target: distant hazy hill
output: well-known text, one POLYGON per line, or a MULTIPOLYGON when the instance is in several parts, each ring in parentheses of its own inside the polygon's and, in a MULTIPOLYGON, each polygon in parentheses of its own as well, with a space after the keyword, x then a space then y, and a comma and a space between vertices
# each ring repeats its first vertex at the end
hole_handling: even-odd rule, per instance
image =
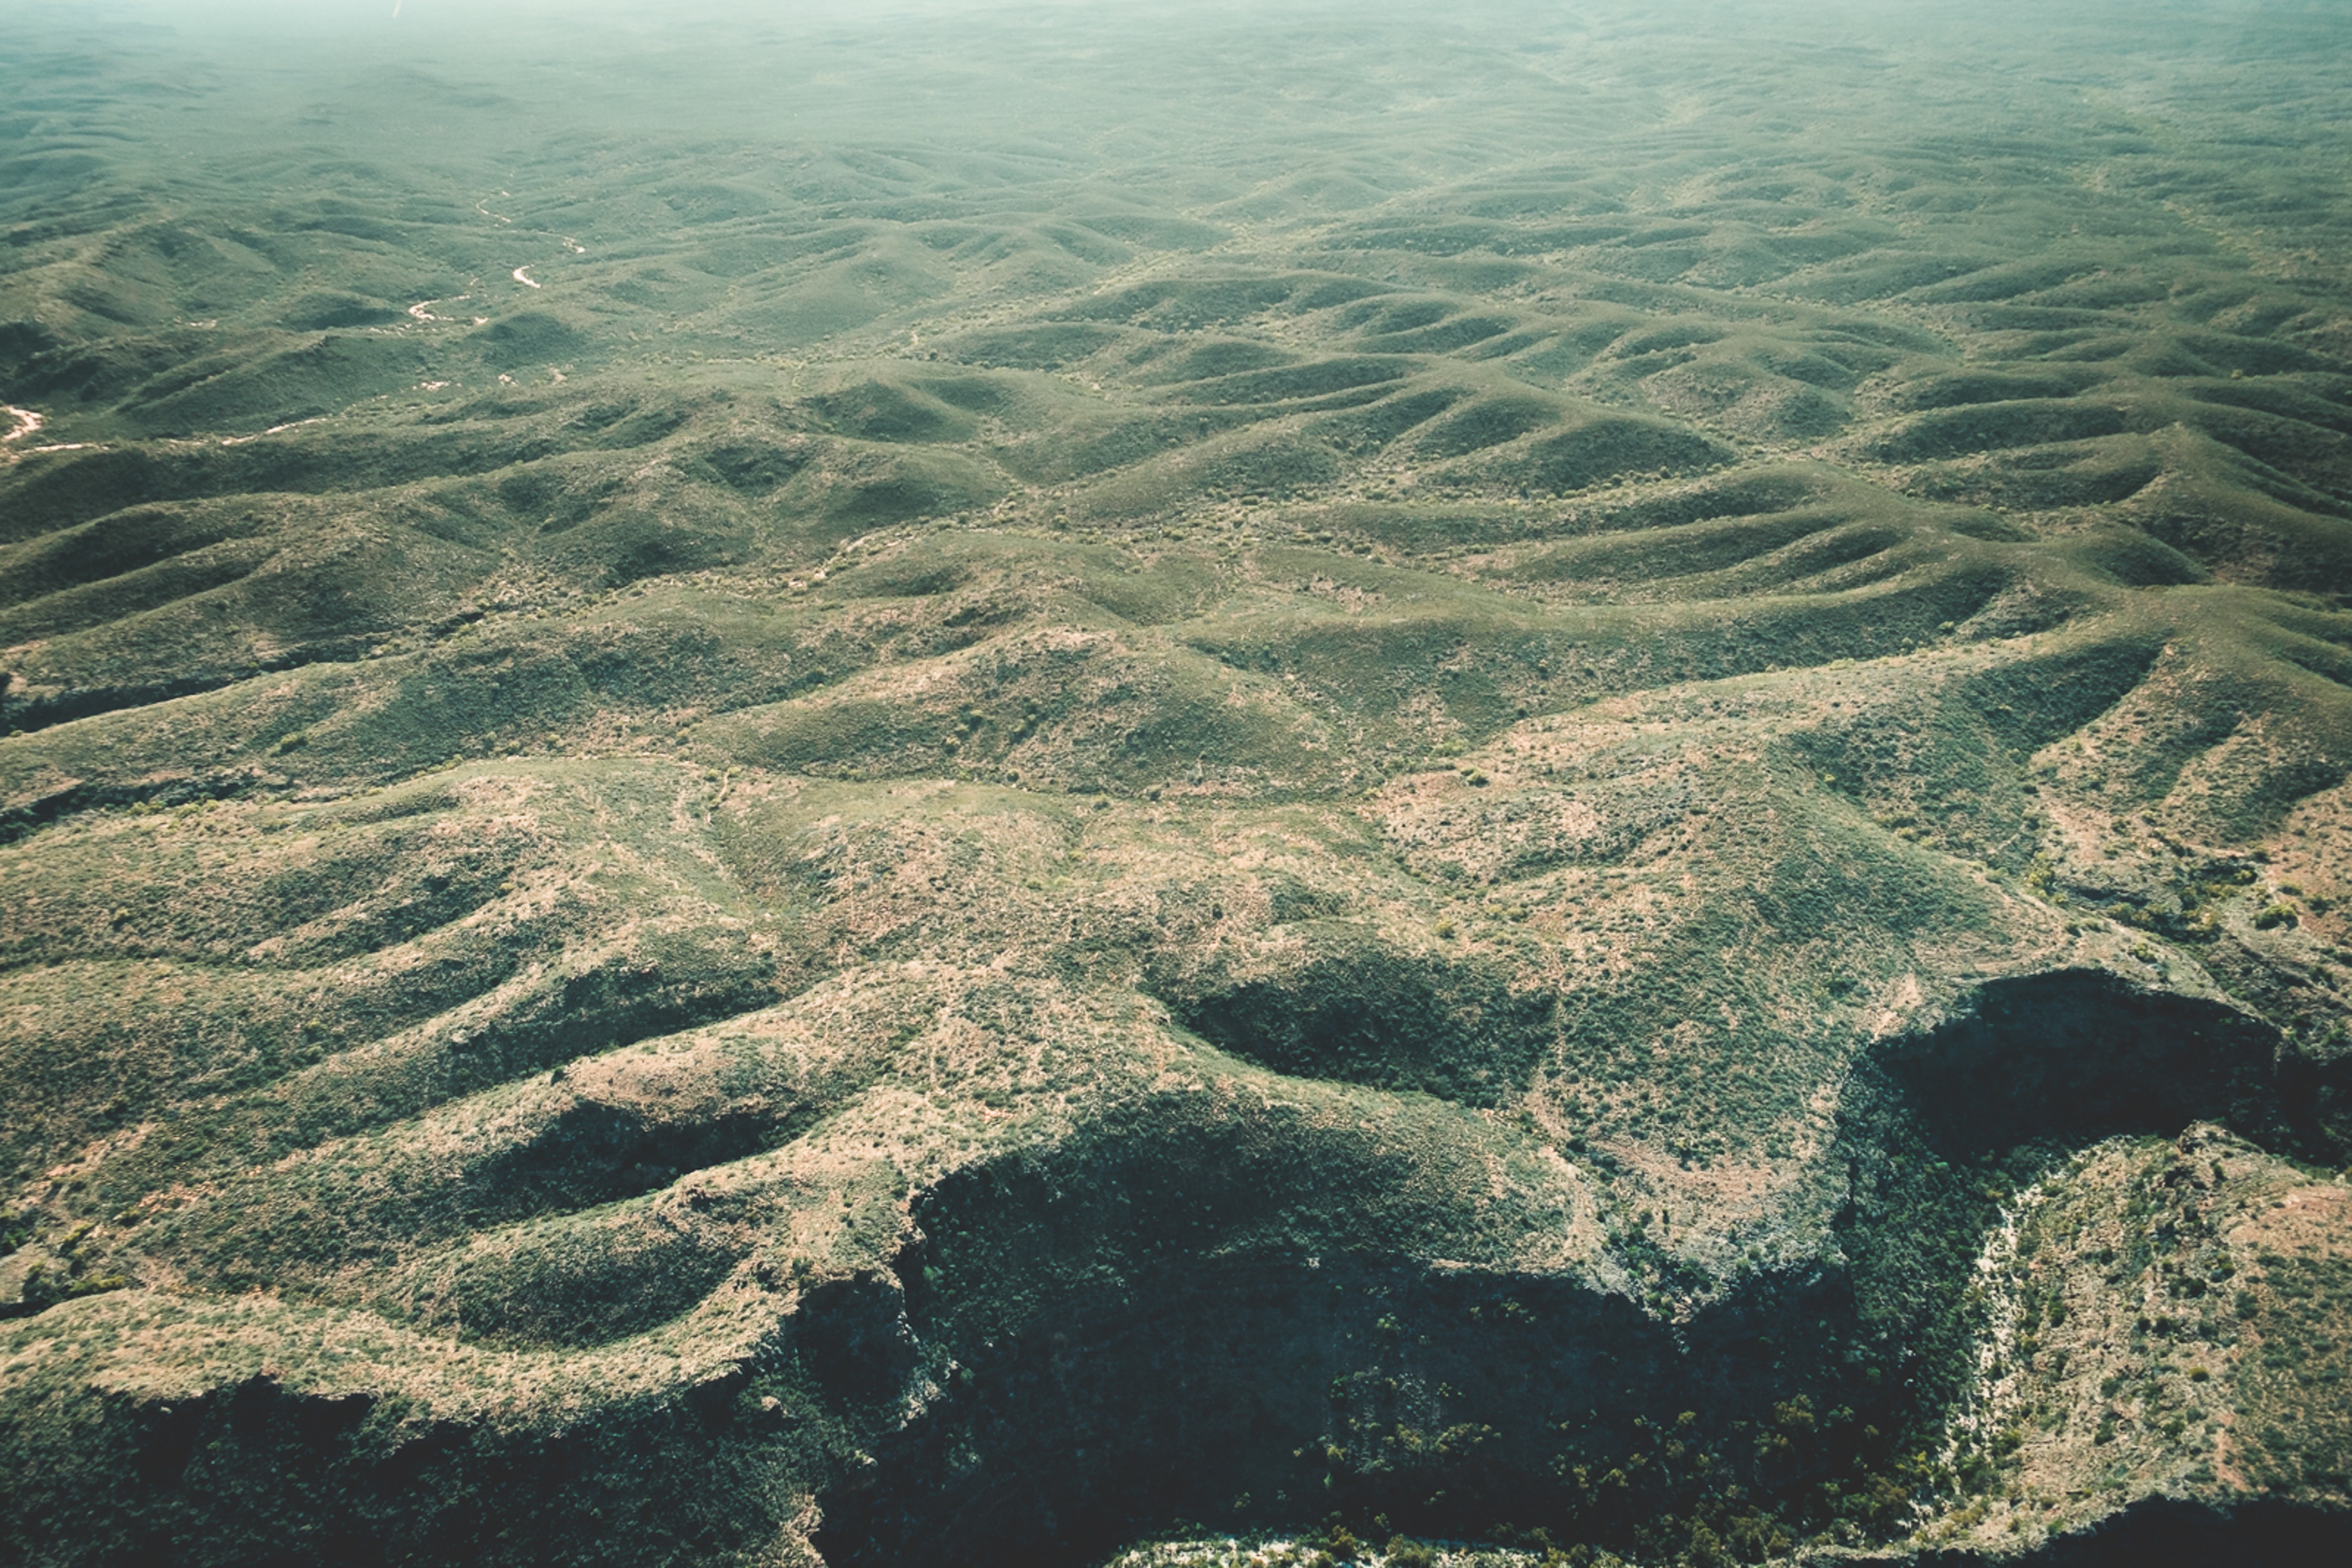
POLYGON ((2352 20, 2331 5, 967 7, 466 13, 422 0, 366 17, 0 6, 0 1563, 1200 1564, 1458 1562, 2336 1563, 2352 1532, 2352 20))

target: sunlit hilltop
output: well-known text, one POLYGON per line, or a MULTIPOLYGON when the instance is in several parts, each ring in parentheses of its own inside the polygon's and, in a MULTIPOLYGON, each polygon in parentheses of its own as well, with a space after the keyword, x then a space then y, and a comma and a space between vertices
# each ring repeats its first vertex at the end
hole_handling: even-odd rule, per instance
POLYGON ((0 1564, 1107 1565, 2335 1564, 2352 1543, 2352 16, 2328 5, 756 6, 0 5, 0 1564))

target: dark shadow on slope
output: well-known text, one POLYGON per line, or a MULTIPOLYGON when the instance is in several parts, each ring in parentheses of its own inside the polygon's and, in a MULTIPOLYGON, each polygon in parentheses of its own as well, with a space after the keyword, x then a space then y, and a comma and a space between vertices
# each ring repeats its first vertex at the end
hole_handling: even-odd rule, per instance
POLYGON ((633 1107, 585 1101, 566 1110, 529 1142, 483 1165, 468 1180, 464 1203, 469 1218, 484 1224, 564 1213, 636 1197, 668 1186, 682 1174, 724 1165, 767 1151, 786 1142, 812 1118, 741 1113, 664 1122, 653 1121, 633 1107))
MULTIPOLYGON (((2005 1560, 2015 1568, 2335 1568, 2352 1558, 2352 1515, 2284 1502, 2259 1500, 2233 1509, 2218 1509, 2179 1500, 2158 1499, 2138 1504, 2090 1530, 2069 1533, 2032 1551, 2005 1560)), ((1917 1568, 1977 1568, 1984 1560, 1976 1554, 1947 1551, 1923 1554, 1912 1560, 1917 1568)))
MULTIPOLYGON (((1600 1283, 1431 1265, 1384 1249, 1384 1238, 1444 1234, 1443 1221, 1377 1212, 1398 1173, 1305 1139, 1128 1119, 1057 1149, 957 1174, 918 1201, 919 1243, 898 1262, 913 1331, 958 1368, 943 1397, 877 1448, 878 1483, 826 1498, 822 1548, 840 1568, 949 1556, 969 1563, 1079 1563, 1177 1520, 1302 1528, 1339 1512, 1415 1532, 1479 1539, 1529 1526, 1669 1560, 1699 1541, 1692 1523, 1759 1549, 1846 1521, 1868 1534, 1907 1527, 1909 1498, 1951 1479, 1915 1462, 1962 1387, 1979 1325, 1966 1287, 2003 1194, 2081 1145, 2116 1133, 2174 1134, 2191 1120, 2220 1119, 2275 1143, 2300 1136, 2278 1091, 2274 1032, 2221 1002, 2139 992, 2102 973, 2063 973, 1989 986, 1973 1013, 1860 1064, 1845 1132, 1856 1197, 1838 1227, 1844 1266, 1792 1276, 1756 1270, 1679 1323, 1600 1283), (1347 1253, 1308 1258, 1309 1239, 1352 1238, 1347 1253)), ((1335 967, 1309 985, 1258 983, 1194 1005, 1192 1018, 1264 1057, 1349 1059, 1330 1040, 1410 1036, 1395 980, 1335 967), (1353 1011, 1305 998, 1351 995, 1353 1011)), ((2216 1552, 2284 1562, 2327 1521, 2183 1515, 2216 1552)), ((2124 1562, 2154 1528, 2126 1521, 2082 1563, 2124 1562)), ((1626 1261, 1675 1266, 1637 1230, 1617 1239, 1626 1261)))
POLYGON ((2176 1134, 2193 1120, 2218 1120, 2270 1146, 2317 1154, 2321 1134, 2305 1112, 2279 1093, 2279 1036, 2271 1026, 2222 1001, 2139 990, 2104 972, 2083 969, 1995 982, 1979 990, 1975 1012, 1885 1052, 1885 1062, 1908 1092, 1922 1127, 1938 1149, 1950 1154, 1985 1153, 2052 1139, 2076 1145, 2125 1133, 2176 1134))
POLYGON ((1440 1268, 1377 1249, 1317 1260, 1263 1243, 1275 1228, 1244 1218, 1307 1196, 1265 1189, 1263 1161, 1231 1146, 1171 1156, 1166 1138, 1135 1139, 1113 1183, 1091 1168, 1107 1151, 973 1172, 945 1184, 918 1207, 927 1241, 899 1261, 913 1330, 958 1365, 919 1418, 874 1446, 880 1470, 870 1483, 827 1495, 819 1547, 837 1568, 935 1560, 992 1565, 1081 1564, 1172 1520, 1214 1520, 1218 1528, 1310 1527, 1336 1509, 1365 1530, 1378 1513, 1403 1531, 1485 1539, 1538 1524, 1580 1539, 1633 1542, 1650 1520, 1693 1511, 1736 1476, 1735 1512, 1769 1534, 1762 1506, 1891 1457, 1895 1386, 1873 1385, 1835 1353, 1848 1312, 1835 1278, 1759 1278, 1735 1298, 1679 1326, 1655 1320, 1626 1298, 1577 1281, 1440 1268), (1016 1236, 1049 1246, 1023 1270, 1041 1294, 1006 1321, 970 1294, 1004 1278, 1001 1244, 1016 1236), (1780 1400, 1836 1416, 1768 1454, 1744 1435, 1780 1400), (1072 1212, 1108 1207, 1104 1233, 1082 1238, 1072 1212))
POLYGON ((23 804, 0 809, 0 845, 13 843, 52 823, 81 812, 152 803, 160 807, 175 807, 196 802, 236 798, 271 786, 274 779, 255 768, 243 770, 219 770, 201 776, 183 775, 125 784, 76 783, 23 804))
POLYGON ((684 1565, 729 1561, 774 1538, 780 1521, 767 1478, 778 1447, 796 1444, 755 1400, 743 1399, 741 1377, 713 1380, 685 1401, 630 1403, 555 1431, 432 1417, 396 1396, 312 1396, 263 1375, 195 1394, 95 1393, 84 1418, 59 1437, 45 1468, 10 1479, 9 1544, 63 1543, 44 1560, 85 1564, 238 1564, 245 1568, 373 1568, 385 1563, 561 1563, 684 1565), (608 1511, 628 1497, 629 1527, 617 1531, 608 1511))
POLYGON ((1555 1040, 1555 998, 1548 992, 1513 993, 1502 973, 1479 965, 1389 951, 1344 929, 1310 931, 1308 950, 1302 960, 1277 975, 1168 997, 1186 1027, 1228 1051, 1287 1074, 1424 1092, 1463 1103, 1490 1105, 1522 1086, 1555 1040))

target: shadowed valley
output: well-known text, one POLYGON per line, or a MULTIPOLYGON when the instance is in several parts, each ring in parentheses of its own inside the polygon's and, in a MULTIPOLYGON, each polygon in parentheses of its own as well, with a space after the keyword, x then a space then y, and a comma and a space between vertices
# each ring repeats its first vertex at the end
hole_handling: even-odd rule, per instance
POLYGON ((2352 1531, 2352 289, 2344 21, 2324 6, 1977 6, 930 8, 878 19, 814 10, 284 25, 42 16, 0 64, 0 1562, 1131 1564, 2326 1562, 2352 1531))

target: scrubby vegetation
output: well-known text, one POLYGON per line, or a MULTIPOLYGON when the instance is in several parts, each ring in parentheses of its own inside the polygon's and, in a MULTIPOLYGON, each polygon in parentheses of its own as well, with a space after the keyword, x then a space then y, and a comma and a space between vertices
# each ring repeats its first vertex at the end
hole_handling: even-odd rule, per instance
POLYGON ((2352 1506, 2345 1161, 2352 1156, 2352 360, 2337 18, 2174 6, 1906 13, 1314 7, 833 19, 355 38, 44 26, 0 64, 0 1561, 735 1563, 1718 1564, 1789 1559, 2131 1561, 2340 1543, 2352 1506))

